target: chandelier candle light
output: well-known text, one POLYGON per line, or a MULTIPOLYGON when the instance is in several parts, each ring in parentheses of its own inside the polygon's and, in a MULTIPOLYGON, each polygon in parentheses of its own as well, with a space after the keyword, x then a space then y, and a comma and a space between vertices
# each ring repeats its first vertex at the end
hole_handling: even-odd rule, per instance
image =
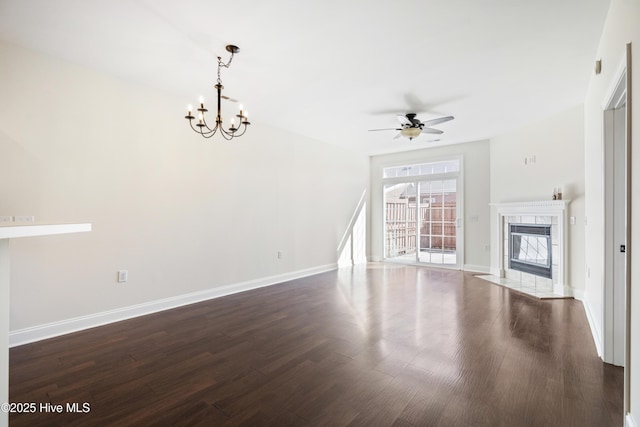
POLYGON ((211 138, 219 129, 221 134, 226 140, 230 140, 236 137, 242 136, 246 132, 247 126, 251 124, 248 120, 248 113, 243 108, 242 103, 239 107, 239 113, 235 116, 240 120, 236 128, 235 118, 231 118, 229 127, 226 131, 223 126, 221 114, 221 98, 232 100, 221 93, 224 88, 221 79, 221 67, 228 68, 232 61, 235 54, 239 52, 239 47, 232 45, 227 45, 226 50, 231 53, 230 59, 226 64, 222 62, 221 57, 218 57, 218 63, 217 82, 215 86, 217 93, 217 113, 214 127, 212 128, 207 125, 205 118, 205 114, 208 110, 204 107, 204 99, 200 97, 197 122, 194 128, 193 120, 197 118, 193 116, 191 104, 188 107, 188 113, 185 117, 189 122, 192 129, 206 138, 211 138))

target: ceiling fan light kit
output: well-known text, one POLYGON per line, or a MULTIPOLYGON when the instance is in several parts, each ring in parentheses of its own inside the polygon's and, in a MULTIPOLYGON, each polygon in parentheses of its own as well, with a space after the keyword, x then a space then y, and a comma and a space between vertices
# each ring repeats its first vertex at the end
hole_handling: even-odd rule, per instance
POLYGON ((192 108, 189 104, 188 111, 185 117, 189 122, 192 129, 206 138, 211 138, 219 130, 224 139, 229 140, 243 135, 250 124, 248 120, 248 112, 244 110, 241 103, 239 107, 239 114, 235 115, 238 119, 238 123, 237 128, 234 117, 230 121, 230 127, 225 131, 221 114, 221 99, 225 99, 235 101, 230 98, 222 95, 222 89, 224 89, 221 79, 221 68, 229 68, 235 54, 239 53, 240 48, 234 45, 227 45, 226 49, 231 55, 228 63, 223 63, 221 57, 217 57, 218 61, 217 81, 214 86, 217 92, 217 113, 215 121, 215 126, 212 128, 208 126, 204 114, 209 110, 204 107, 204 99, 200 97, 197 122, 194 127, 193 121, 197 118, 192 113, 192 108))
POLYGON ((416 118, 417 113, 408 113, 404 115, 398 115, 397 118, 401 126, 400 128, 376 129, 370 129, 370 131, 380 131, 393 130, 401 132, 393 139, 403 136, 409 139, 410 141, 419 136, 423 133, 428 134, 442 134, 443 130, 436 129, 431 127, 454 119, 453 115, 434 119, 423 122, 416 118))
POLYGON ((408 127, 406 128, 402 128, 400 132, 402 136, 409 138, 411 140, 417 137, 421 134, 422 130, 420 128, 416 127, 408 127))

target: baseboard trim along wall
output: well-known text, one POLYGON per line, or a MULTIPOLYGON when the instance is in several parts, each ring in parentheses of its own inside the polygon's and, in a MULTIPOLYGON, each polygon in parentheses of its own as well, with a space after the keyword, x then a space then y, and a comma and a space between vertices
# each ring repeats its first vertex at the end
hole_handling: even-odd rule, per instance
POLYGON ((9 333, 9 348, 14 347, 87 329, 158 312, 224 296, 281 283, 338 269, 337 264, 325 265, 267 277, 223 286, 145 303, 55 322, 14 331, 9 333))
POLYGON ((572 287, 565 285, 564 288, 564 294, 572 296, 576 299, 582 301, 584 305, 584 290, 572 288, 572 287))
POLYGON ((580 299, 576 294, 574 297, 582 302, 583 304, 588 322, 596 348, 598 356, 601 358, 603 357, 603 353, 601 335, 600 331, 597 326, 596 322, 589 304, 585 298, 584 299, 584 293, 580 299))
POLYGON ((625 427, 639 427, 637 423, 635 421, 631 413, 627 413, 625 419, 625 427))
POLYGON ((467 272, 475 273, 490 274, 492 269, 487 266, 466 264, 463 266, 463 270, 467 272))

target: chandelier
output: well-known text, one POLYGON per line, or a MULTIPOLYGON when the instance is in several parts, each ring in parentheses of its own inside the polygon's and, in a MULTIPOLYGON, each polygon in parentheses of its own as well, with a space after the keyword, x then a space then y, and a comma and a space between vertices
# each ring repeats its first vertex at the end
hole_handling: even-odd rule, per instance
POLYGON ((223 122, 221 114, 221 99, 234 100, 222 95, 222 89, 224 89, 221 79, 221 67, 228 68, 232 61, 235 54, 239 52, 239 47, 232 45, 227 45, 226 50, 231 53, 230 59, 226 64, 222 62, 221 57, 217 57, 218 61, 217 82, 215 86, 217 93, 217 114, 215 120, 215 126, 210 127, 205 120, 205 114, 208 110, 204 106, 204 99, 200 96, 197 120, 194 127, 194 119, 197 118, 193 116, 191 104, 188 107, 188 113, 185 117, 189 122, 192 129, 206 138, 211 138, 219 130, 224 139, 229 140, 243 135, 250 124, 247 111, 243 110, 242 103, 239 107, 239 112, 236 116, 238 120, 237 128, 234 117, 230 121, 230 126, 227 130, 223 126, 223 122))

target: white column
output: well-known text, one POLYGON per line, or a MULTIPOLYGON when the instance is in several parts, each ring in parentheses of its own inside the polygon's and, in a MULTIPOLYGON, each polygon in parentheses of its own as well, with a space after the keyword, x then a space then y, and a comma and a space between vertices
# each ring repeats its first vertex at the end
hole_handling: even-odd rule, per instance
MULTIPOLYGON (((10 239, 0 239, 0 341, 0 404, 9 402, 9 392, 8 388, 9 380, 9 356, 8 344, 9 322, 9 300, 10 278, 10 252, 9 247, 10 243, 10 239)), ((4 427, 8 426, 8 413, 0 412, 0 427, 4 427)))
POLYGON ((497 250, 498 258, 497 263, 498 273, 498 277, 503 278, 505 277, 504 253, 504 218, 502 214, 498 211, 497 218, 497 250))

